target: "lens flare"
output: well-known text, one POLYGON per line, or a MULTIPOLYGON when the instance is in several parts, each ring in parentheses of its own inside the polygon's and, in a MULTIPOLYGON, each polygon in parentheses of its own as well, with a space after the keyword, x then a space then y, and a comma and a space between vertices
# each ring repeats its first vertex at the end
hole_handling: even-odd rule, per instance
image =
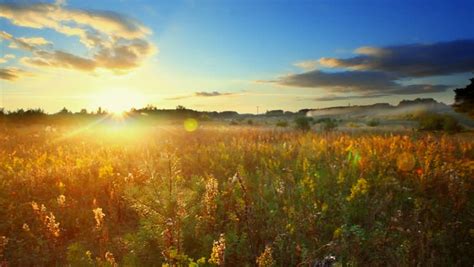
POLYGON ((397 159, 397 168, 403 171, 408 171, 412 170, 415 166, 416 162, 415 158, 412 153, 404 152, 399 155, 397 159))
POLYGON ((184 129, 188 132, 193 132, 197 129, 199 125, 198 126, 198 121, 194 119, 190 118, 189 118, 184 121, 184 129))

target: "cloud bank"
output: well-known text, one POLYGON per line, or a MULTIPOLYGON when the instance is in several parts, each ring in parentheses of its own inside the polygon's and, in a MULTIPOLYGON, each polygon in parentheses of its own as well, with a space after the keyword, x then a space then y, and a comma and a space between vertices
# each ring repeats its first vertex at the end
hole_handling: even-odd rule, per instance
POLYGON ((31 52, 31 56, 22 58, 21 62, 31 67, 48 67, 72 69, 91 72, 99 68, 109 70, 115 73, 124 73, 140 66, 143 61, 155 53, 157 48, 146 39, 151 34, 151 30, 137 21, 122 14, 107 11, 87 10, 67 8, 65 1, 58 1, 54 4, 40 3, 26 4, 6 3, 0 4, 0 17, 9 20, 13 25, 36 29, 52 29, 66 36, 75 37, 88 49, 88 57, 73 54, 73 51, 62 51, 53 49, 53 44, 42 37, 16 37, 6 32, 0 32, 0 38, 10 42, 9 48, 22 49, 31 52))
POLYGON ((394 95, 421 94, 443 92, 453 86, 442 84, 407 84, 407 80, 419 78, 470 72, 474 71, 474 40, 459 40, 455 41, 426 44, 413 44, 383 47, 358 47, 354 52, 356 56, 349 58, 330 58, 324 57, 317 60, 318 64, 328 70, 316 70, 315 60, 309 60, 294 64, 306 70, 302 73, 282 76, 273 81, 268 82, 284 86, 312 88, 323 88, 331 94, 316 99, 320 101, 329 101, 353 98, 367 98, 394 95), (341 95, 333 95, 337 92, 341 95), (347 96, 348 92, 353 96, 347 96))

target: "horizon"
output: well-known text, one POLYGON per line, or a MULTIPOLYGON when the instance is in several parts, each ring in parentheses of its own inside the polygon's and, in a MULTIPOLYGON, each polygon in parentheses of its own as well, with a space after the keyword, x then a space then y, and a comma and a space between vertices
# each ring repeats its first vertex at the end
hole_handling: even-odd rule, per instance
POLYGON ((0 114, 13 114, 21 110, 24 111, 38 111, 46 115, 54 115, 66 111, 72 114, 81 114, 83 111, 87 114, 100 114, 101 112, 108 115, 112 114, 121 115, 143 110, 166 111, 173 111, 183 109, 183 110, 194 111, 200 113, 214 113, 235 112, 239 115, 253 115, 257 116, 261 115, 265 115, 270 112, 281 111, 296 114, 302 111, 311 111, 340 108, 361 107, 370 107, 378 105, 388 105, 395 108, 400 106, 404 102, 408 102, 411 104, 419 104, 420 101, 435 101, 435 103, 452 107, 453 104, 447 104, 441 101, 438 101, 433 98, 416 98, 414 99, 403 99, 395 104, 384 102, 380 102, 356 105, 352 105, 350 104, 342 106, 332 106, 321 108, 301 108, 297 110, 274 109, 270 110, 261 110, 258 112, 240 112, 231 109, 223 110, 214 110, 194 109, 179 105, 173 108, 167 108, 156 106, 149 104, 142 107, 133 107, 127 110, 118 111, 108 110, 100 106, 96 109, 90 109, 82 108, 77 110, 73 110, 63 107, 57 111, 49 112, 39 107, 34 108, 19 108, 12 110, 7 110, 0 106, 0 114))
POLYGON ((300 1, 291 5, 283 1, 201 1, 158 2, 149 0, 128 1, 104 1, 89 3, 74 0, 66 1, 12 1, 0 0, 0 75, 1 105, 5 110, 30 109, 39 108, 50 114, 67 107, 71 111, 104 109, 116 113, 150 105, 168 109, 181 105, 194 110, 231 111, 255 114, 258 106, 260 111, 281 109, 294 112, 303 109, 384 103, 395 105, 401 101, 419 98, 431 98, 449 105, 455 101, 453 89, 467 86, 474 70, 474 31, 470 12, 474 7, 473 1, 432 2, 418 1, 384 2, 374 1, 353 2, 342 1, 332 4, 326 1, 300 1))

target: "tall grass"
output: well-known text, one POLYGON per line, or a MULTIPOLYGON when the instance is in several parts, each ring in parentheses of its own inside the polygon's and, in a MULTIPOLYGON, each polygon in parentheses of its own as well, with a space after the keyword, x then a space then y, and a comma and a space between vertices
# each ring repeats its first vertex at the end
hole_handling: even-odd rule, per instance
POLYGON ((54 265, 93 266, 200 266, 215 265, 238 266, 312 266, 316 263, 330 262, 358 265, 468 265, 473 263, 474 221, 474 142, 471 136, 452 135, 350 134, 331 132, 274 131, 263 128, 241 127, 203 128, 189 134, 180 128, 161 128, 126 134, 119 138, 109 133, 85 132, 69 135, 70 130, 46 131, 38 129, 0 131, 0 262, 11 266, 54 265))

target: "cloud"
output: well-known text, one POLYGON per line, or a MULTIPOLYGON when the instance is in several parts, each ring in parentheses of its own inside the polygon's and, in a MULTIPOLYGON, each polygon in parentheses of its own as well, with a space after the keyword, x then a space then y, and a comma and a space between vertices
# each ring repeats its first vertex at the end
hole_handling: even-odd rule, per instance
POLYGON ((147 40, 147 36, 151 34, 151 30, 146 27, 139 22, 122 14, 106 11, 74 9, 65 7, 67 1, 57 1, 53 4, 39 3, 25 5, 12 3, 0 4, 0 17, 7 18, 13 25, 38 29, 52 29, 67 36, 77 36, 80 42, 88 48, 88 58, 65 51, 54 50, 50 42, 41 37, 25 37, 17 38, 6 32, 1 32, 0 37, 10 41, 10 46, 32 51, 32 57, 22 57, 21 62, 29 66, 63 68, 92 72, 99 68, 111 70, 115 73, 123 73, 140 66, 144 60, 148 58, 157 51, 156 47, 147 40))
POLYGON ((397 77, 388 73, 372 71, 354 71, 332 72, 326 72, 316 70, 299 74, 293 74, 281 77, 277 80, 271 82, 286 86, 317 88, 322 88, 332 92, 345 93, 358 93, 368 98, 370 94, 374 95, 386 94, 409 94, 432 93, 441 92, 450 88, 452 86, 444 85, 416 84, 406 85, 397 82, 397 77))
POLYGON ((413 44, 384 47, 380 48, 376 47, 361 47, 355 50, 357 56, 350 58, 343 59, 335 58, 323 58, 319 59, 319 63, 325 67, 332 68, 345 68, 353 70, 360 70, 379 71, 393 74, 399 77, 426 77, 438 75, 447 75, 474 71, 474 40, 456 40, 456 41, 432 43, 433 44, 413 44))
POLYGON ((223 93, 216 91, 208 92, 203 91, 199 92, 195 92, 194 94, 190 95, 177 96, 175 97, 166 98, 166 100, 177 100, 189 98, 198 97, 211 97, 228 96, 237 95, 237 93, 223 92, 225 93, 223 93))
POLYGON ((4 56, 0 58, 0 64, 2 64, 6 63, 10 60, 15 58, 17 57, 13 54, 8 54, 4 55, 4 56))
POLYGON ((449 42, 442 42, 430 44, 416 44, 382 47, 372 47, 366 46, 357 48, 354 52, 357 56, 344 59, 323 57, 318 60, 310 60, 297 63, 302 68, 308 67, 305 72, 280 76, 276 80, 259 82, 273 83, 284 86, 310 88, 318 88, 328 91, 329 95, 317 98, 318 101, 329 101, 356 98, 367 98, 393 95, 426 94, 443 92, 453 87, 449 85, 424 83, 415 85, 411 80, 423 77, 429 77, 439 75, 446 75, 469 72, 474 70, 474 40, 458 40, 449 42), (318 65, 331 69, 326 71, 309 68, 318 65))
POLYGON ((144 26, 139 22, 124 15, 115 12, 77 9, 68 9, 64 7, 65 2, 61 1, 54 4, 39 3, 24 5, 20 4, 8 3, 0 4, 0 16, 10 20, 13 24, 17 26, 41 29, 44 28, 50 28, 62 33, 73 35, 82 35, 87 30, 86 26, 92 28, 99 32, 103 32, 111 36, 119 36, 130 39, 143 37, 151 33, 151 30, 144 26))
POLYGON ((23 37, 17 38, 12 35, 11 34, 4 31, 0 31, 0 38, 11 42, 9 46, 10 48, 27 50, 28 51, 33 51, 37 49, 42 46, 50 45, 53 44, 42 37, 28 37, 30 38, 23 37))
POLYGON ((215 91, 211 92, 207 92, 201 91, 203 92, 197 92, 196 91, 195 96, 210 97, 218 96, 233 95, 233 93, 222 93, 215 91))
POLYGON ((327 72, 325 72, 318 70, 311 71, 299 74, 292 74, 285 76, 279 78, 276 82, 281 85, 299 87, 322 88, 332 88, 339 92, 360 91, 373 91, 383 87, 392 87, 396 85, 393 80, 394 76, 380 72, 360 71, 327 72))
POLYGON ((19 79, 21 76, 26 75, 30 75, 29 73, 23 70, 16 68, 11 67, 9 68, 0 68, 0 79, 9 81, 13 81, 19 79))
POLYGON ((318 97, 317 97, 312 100, 319 101, 327 101, 346 100, 357 99, 374 98, 386 96, 386 94, 365 95, 350 95, 346 96, 342 95, 337 95, 331 94, 326 96, 318 97))
POLYGON ((76 56, 72 54, 60 51, 49 52, 47 51, 39 51, 34 54, 38 57, 32 58, 25 57, 21 59, 21 62, 27 65, 33 66, 46 67, 59 67, 64 68, 75 69, 85 71, 93 71, 96 67, 96 62, 92 60, 76 56))
POLYGON ((316 60, 308 60, 306 61, 302 61, 294 63, 293 65, 306 71, 315 70, 318 65, 318 61, 316 60))

